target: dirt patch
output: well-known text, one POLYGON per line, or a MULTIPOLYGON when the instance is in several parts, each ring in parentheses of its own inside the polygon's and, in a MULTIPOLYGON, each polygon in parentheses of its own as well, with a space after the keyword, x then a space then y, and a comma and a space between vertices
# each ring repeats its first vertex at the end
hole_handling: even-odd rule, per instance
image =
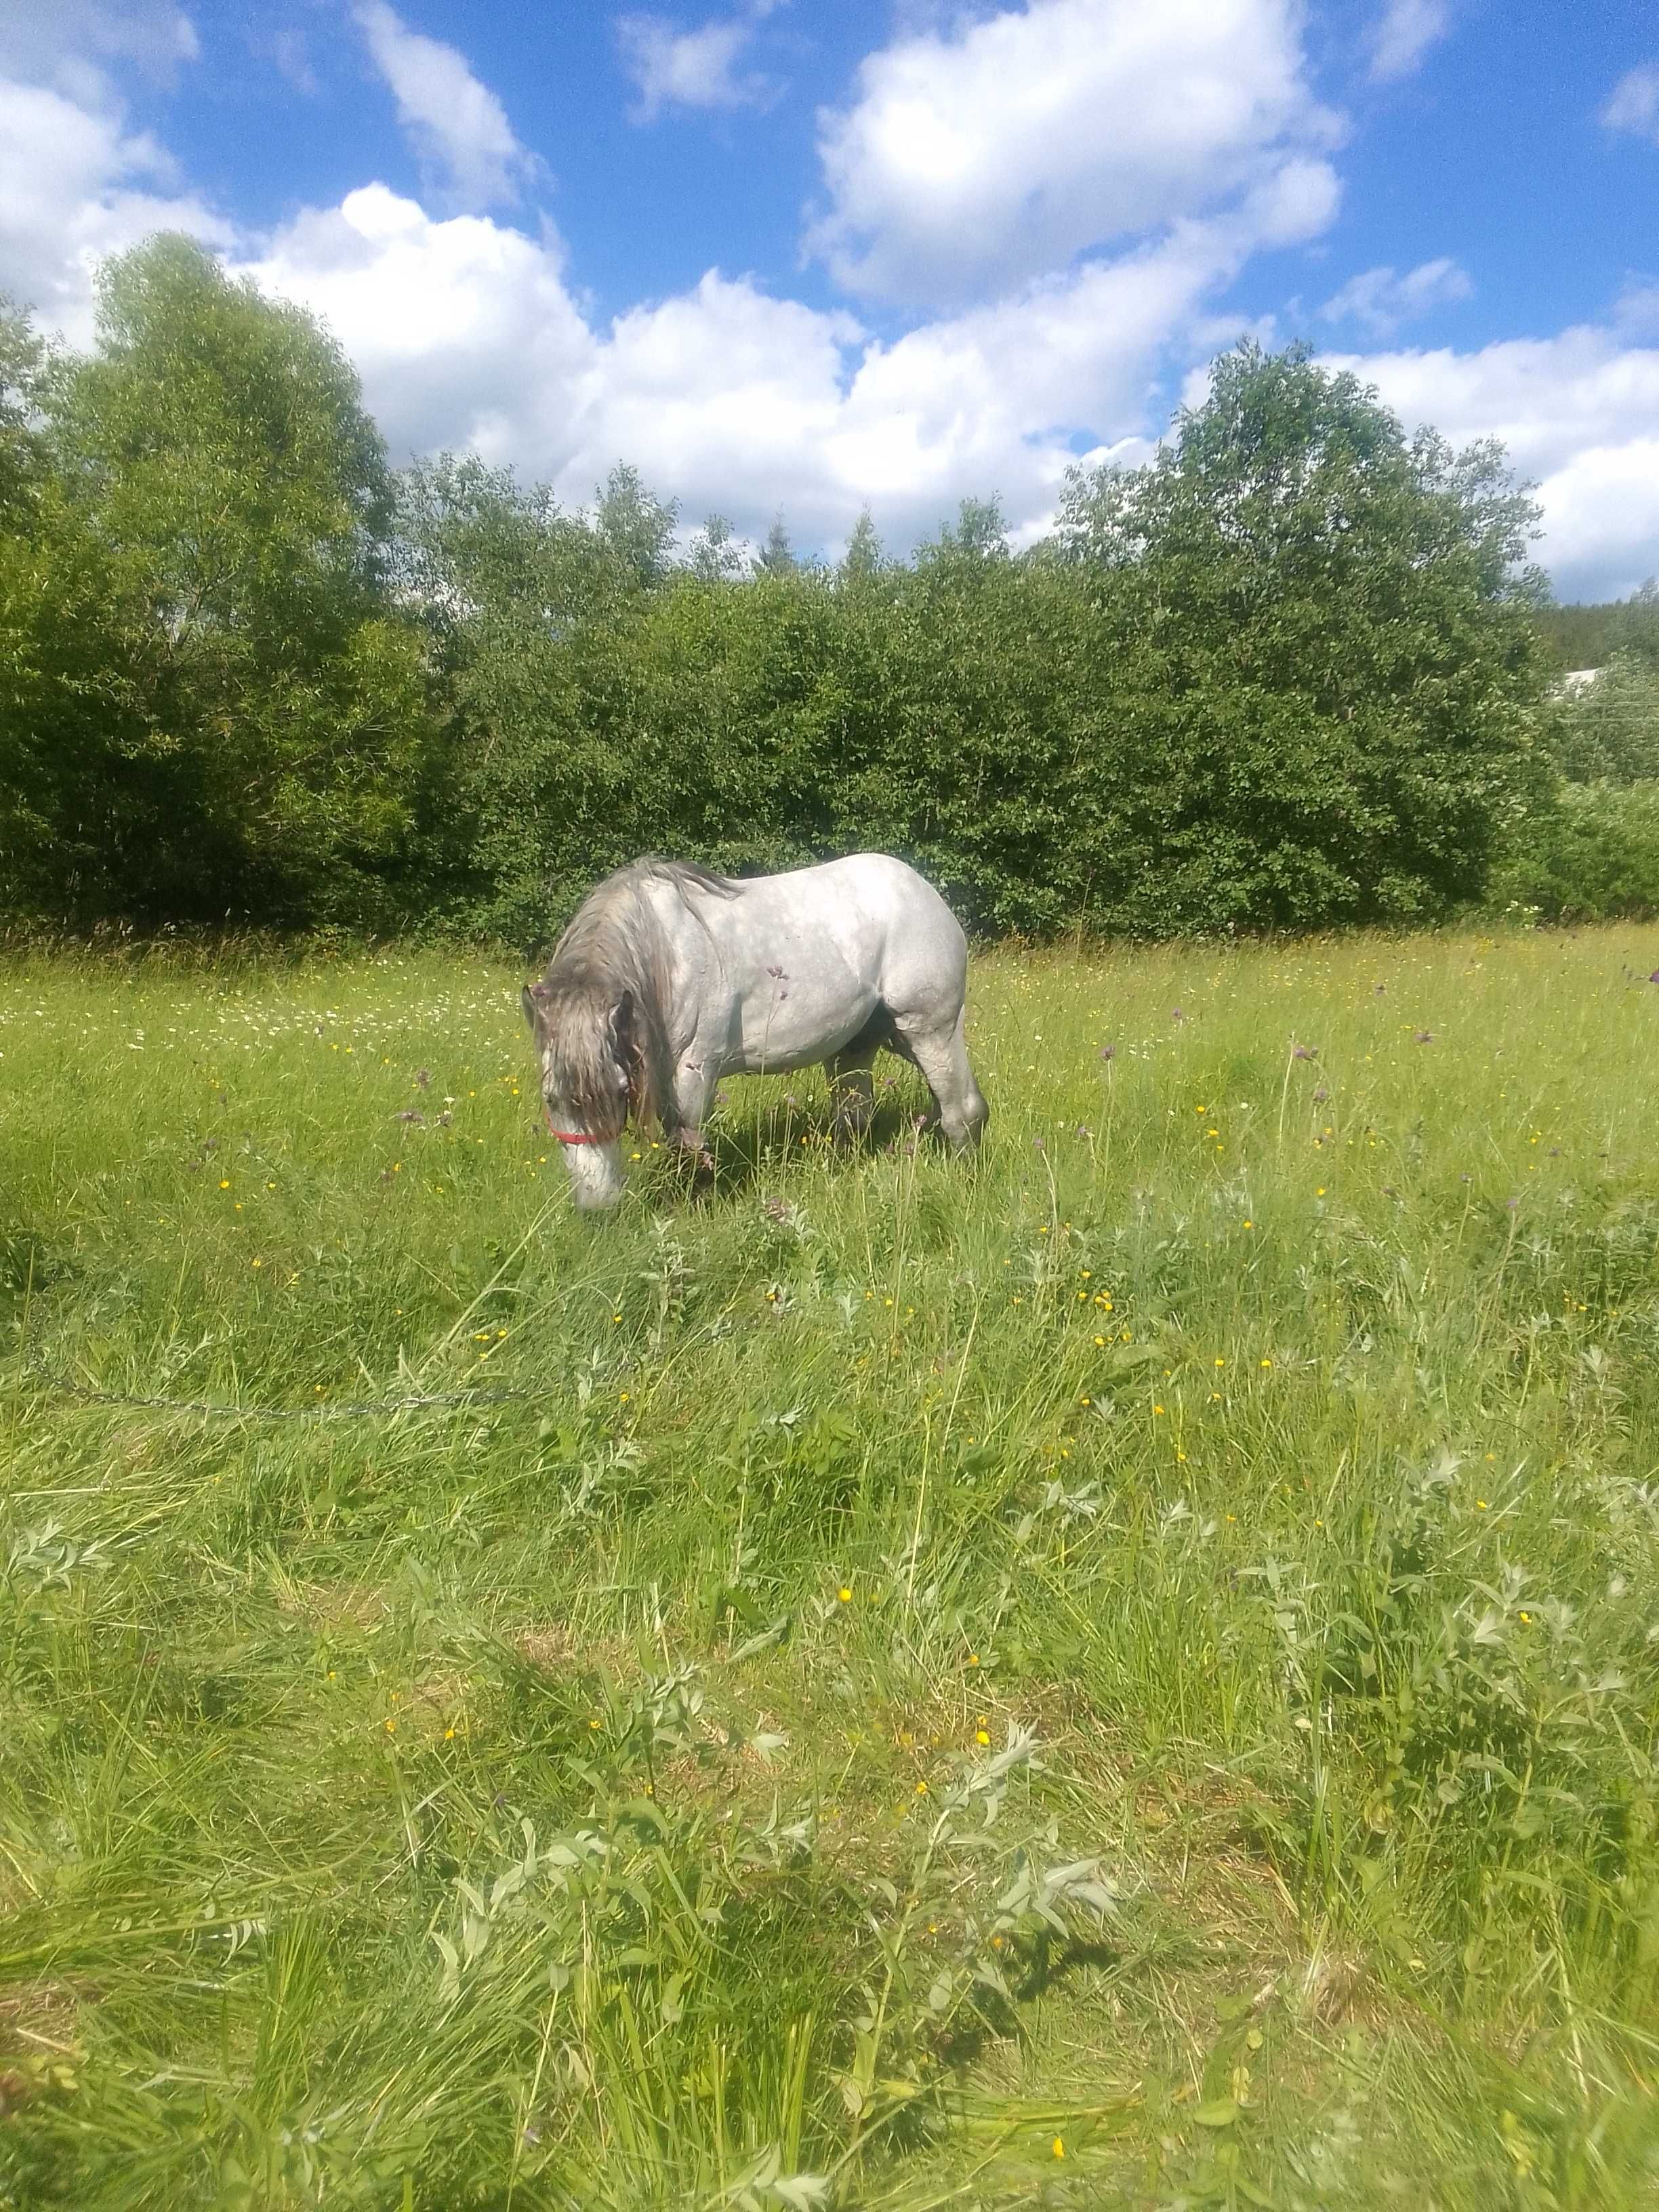
POLYGON ((40 1981, 0 1993, 0 2119, 33 2098, 52 2090, 69 2093, 77 2086, 76 2070, 83 2054, 77 2035, 80 1998, 66 1984, 40 1981))
POLYGON ((528 1664, 544 1672, 597 1674, 619 1680, 636 1679, 642 1671, 633 1644, 616 1637, 597 1638, 580 1633, 563 1623, 552 1622, 524 1627, 509 1637, 510 1647, 528 1664))
POLYGON ((277 1593, 277 1603, 282 1611, 301 1615, 323 1632, 352 1628, 364 1632, 380 1624, 387 1612, 387 1594, 380 1585, 353 1583, 289 1585, 277 1593))

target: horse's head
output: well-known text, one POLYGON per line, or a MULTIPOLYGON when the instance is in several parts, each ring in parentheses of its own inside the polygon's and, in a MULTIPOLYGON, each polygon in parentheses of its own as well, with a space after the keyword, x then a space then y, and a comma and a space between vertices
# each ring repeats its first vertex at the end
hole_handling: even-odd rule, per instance
POLYGON ((563 982, 544 981, 525 989, 522 1002, 538 1054, 544 1109, 551 1134, 561 1143, 577 1207, 586 1210, 614 1206, 625 1187, 619 1144, 637 1085, 638 1058, 633 995, 625 990, 619 994, 586 978, 563 982))

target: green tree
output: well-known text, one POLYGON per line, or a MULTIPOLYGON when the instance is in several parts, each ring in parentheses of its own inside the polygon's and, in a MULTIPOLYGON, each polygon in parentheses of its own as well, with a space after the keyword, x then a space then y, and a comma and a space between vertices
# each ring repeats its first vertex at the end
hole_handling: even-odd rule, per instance
POLYGON ((636 469, 621 463, 611 470, 604 489, 597 494, 593 526, 619 587, 647 591, 665 581, 672 566, 672 544, 678 520, 678 502, 658 501, 644 486, 636 469))
POLYGON ((717 514, 709 515, 690 544, 686 565, 690 572, 705 582, 737 581, 744 573, 744 562, 735 541, 732 525, 726 518, 717 514))
POLYGON ((42 624, 55 594, 41 559, 43 510, 50 488, 49 457, 39 420, 44 399, 47 356, 27 312, 0 298, 0 912, 25 910, 38 903, 57 827, 52 789, 57 750, 43 717, 42 624))
POLYGON ((1179 416, 1175 437, 1145 471, 1073 471, 1062 505, 1054 555, 1087 577, 1100 621, 1095 643, 1133 739, 1097 790, 1097 830, 1117 837, 1127 866, 1105 862, 1102 896, 1136 927, 1290 925, 1431 915, 1475 896, 1512 820, 1548 780, 1533 741, 1540 665, 1530 611, 1540 593, 1524 558, 1536 511, 1510 482, 1494 445, 1455 454, 1431 431, 1410 437, 1357 378, 1318 370, 1302 347, 1275 356, 1247 343, 1214 364, 1208 398, 1179 416))
POLYGON ((1659 659, 1648 659, 1638 650, 1621 646, 1605 663, 1595 681, 1572 695, 1552 700, 1546 723, 1549 748, 1564 776, 1574 783, 1605 782, 1625 787, 1659 778, 1659 659))
POLYGON ((878 575, 884 567, 883 549, 868 506, 862 508, 837 570, 841 582, 853 584, 866 582, 878 575))
POLYGON ((760 572, 776 577, 793 573, 799 567, 783 519, 781 514, 774 519, 763 550, 756 557, 756 568, 760 572))
POLYGON ((356 919, 386 907, 383 883, 405 836, 426 737, 425 679, 419 634, 392 607, 384 564, 392 489, 382 446, 342 351, 307 313, 228 278, 210 255, 185 238, 161 236, 106 264, 100 276, 97 349, 64 369, 48 412, 58 492, 40 532, 52 570, 98 570, 86 588, 102 605, 93 667, 59 670, 54 715, 73 756, 65 843, 80 855, 67 903, 147 916, 356 919))

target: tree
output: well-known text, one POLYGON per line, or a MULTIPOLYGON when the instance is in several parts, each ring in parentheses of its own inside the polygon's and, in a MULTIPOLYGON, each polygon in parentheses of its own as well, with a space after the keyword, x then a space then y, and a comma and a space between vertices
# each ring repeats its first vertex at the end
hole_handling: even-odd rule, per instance
POLYGON ((686 565, 689 572, 708 584, 736 581, 744 573, 744 559, 734 540, 732 524, 722 515, 712 514, 708 517, 702 529, 692 540, 686 565))
POLYGON ((793 551, 783 519, 781 514, 773 520, 763 548, 756 559, 756 568, 759 572, 776 576, 793 574, 799 566, 793 551))
POLYGON ((967 497, 960 502, 957 521, 942 525, 936 546, 922 548, 922 558, 954 555, 984 559, 1000 559, 1008 557, 1007 524, 999 500, 967 497))
POLYGON ((636 469, 621 463, 611 471, 605 489, 597 495, 593 526, 620 587, 646 591, 661 583, 671 571, 673 538, 678 520, 678 503, 659 501, 645 489, 636 469))
POLYGON ((44 401, 46 354, 27 312, 0 298, 0 913, 36 904, 44 884, 56 827, 52 791, 58 750, 42 713, 43 623, 62 629, 52 605, 57 596, 40 558, 42 507, 50 488, 49 458, 39 420, 44 401))
POLYGON ((869 580, 878 574, 883 566, 882 547, 868 506, 862 508, 839 566, 838 577, 844 583, 857 583, 869 580))
POLYGON ((1595 681, 1573 696, 1553 701, 1547 720, 1550 750, 1565 777, 1576 783, 1605 782, 1626 787, 1659 778, 1659 663, 1627 647, 1614 650, 1595 681))
POLYGON ((46 449, 39 416, 45 400, 50 357, 27 311, 0 294, 0 522, 15 525, 31 503, 46 465, 46 449))
POLYGON ((418 635, 392 605, 384 560, 392 488, 382 445, 341 349, 306 313, 231 280, 193 240, 163 235, 106 264, 100 274, 97 350, 66 368, 52 399, 49 428, 59 489, 44 531, 59 571, 84 573, 101 610, 96 667, 59 667, 47 719, 60 726, 73 758, 63 839, 80 857, 64 893, 70 906, 155 917, 359 918, 372 908, 407 827, 425 736, 424 674, 418 635))
POLYGON ((1115 672, 1139 729, 1121 802, 1137 825, 1125 849, 1155 858, 1155 873, 1117 884, 1152 928, 1227 922, 1296 924, 1430 915, 1475 896, 1512 817, 1547 780, 1533 739, 1540 668, 1529 612, 1538 586, 1524 559, 1536 512, 1491 444, 1456 455, 1431 431, 1407 439, 1396 418, 1354 376, 1322 372, 1301 347, 1275 356, 1247 343, 1214 364, 1208 397, 1178 416, 1175 437, 1145 471, 1073 471, 1060 510, 1057 553, 1088 580, 1115 672))

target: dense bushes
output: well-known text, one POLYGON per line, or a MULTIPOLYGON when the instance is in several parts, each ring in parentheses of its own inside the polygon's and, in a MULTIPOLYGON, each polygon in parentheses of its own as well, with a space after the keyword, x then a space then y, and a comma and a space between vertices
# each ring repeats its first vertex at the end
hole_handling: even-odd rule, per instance
POLYGON ((1621 786, 1607 782, 1565 785, 1528 824, 1527 832, 1494 869, 1488 897, 1494 908, 1518 918, 1576 922, 1659 916, 1659 778, 1621 786))
POLYGON ((633 590, 594 552, 594 532, 473 466, 426 471, 414 482, 409 526, 451 702, 448 913, 456 921, 533 940, 592 876, 633 851, 664 845, 729 867, 774 867, 862 845, 901 851, 931 872, 980 929, 1042 933, 1080 925, 1133 933, 1432 917, 1476 895, 1510 822, 1547 789, 1548 769, 1533 743, 1537 643, 1516 577, 1530 515, 1489 450, 1457 459, 1430 435, 1413 441, 1354 380, 1246 347, 1215 365, 1212 392, 1150 470, 1073 477, 1054 538, 1014 559, 994 509, 975 503, 908 564, 883 563, 866 532, 836 573, 776 565, 746 580, 722 573, 711 532, 690 567, 633 590))
POLYGON ((1146 470, 1073 474, 1053 537, 1016 557, 994 506, 976 502, 908 562, 887 562, 866 526, 837 570, 797 566, 781 528, 751 566, 715 518, 682 556, 673 514, 622 468, 586 515, 465 458, 392 476, 340 352, 303 314, 231 283, 196 246, 161 239, 106 270, 99 348, 86 360, 47 362, 15 319, 0 349, 0 908, 73 920, 216 918, 416 925, 538 944, 598 874, 647 848, 752 870, 873 846, 913 858, 983 932, 1293 927, 1434 917, 1477 896, 1512 824, 1542 803, 1553 775, 1537 735, 1541 662, 1522 559, 1532 515, 1491 448, 1462 455, 1401 427, 1355 380, 1246 345, 1213 365, 1210 391, 1146 470))
POLYGON ((1613 657, 1591 684, 1569 697, 1553 702, 1546 724, 1549 747, 1562 774, 1571 782, 1629 784, 1659 777, 1659 652, 1650 657, 1626 648, 1613 657))
POLYGON ((1499 910, 1551 921, 1585 921, 1659 915, 1659 603, 1650 591, 1628 603, 1632 619, 1625 629, 1625 642, 1590 686, 1552 702, 1543 718, 1544 738, 1561 778, 1521 825, 1492 878, 1489 900, 1499 910))

